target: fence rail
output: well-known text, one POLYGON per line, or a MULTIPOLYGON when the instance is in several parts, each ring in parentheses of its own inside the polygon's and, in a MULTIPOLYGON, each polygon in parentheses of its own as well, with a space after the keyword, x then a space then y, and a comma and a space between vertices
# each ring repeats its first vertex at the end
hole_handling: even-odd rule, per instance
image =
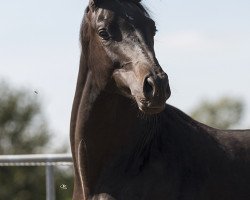
POLYGON ((31 154, 27 155, 0 155, 0 167, 4 167, 23 166, 42 166, 46 167, 46 200, 55 200, 55 193, 54 172, 54 166, 68 166, 72 165, 72 159, 71 154, 31 154))

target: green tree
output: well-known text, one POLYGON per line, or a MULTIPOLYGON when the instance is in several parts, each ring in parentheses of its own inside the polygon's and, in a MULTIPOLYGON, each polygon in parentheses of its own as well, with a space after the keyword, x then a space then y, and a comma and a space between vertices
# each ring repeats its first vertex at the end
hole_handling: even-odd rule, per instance
MULTIPOLYGON (((14 89, 4 82, 0 82, 0 154, 4 155, 9 154, 25 154, 42 153, 51 146, 52 135, 49 131, 45 118, 42 113, 40 104, 38 100, 37 94, 32 91, 14 89)), ((13 200, 44 200, 46 196, 45 187, 45 167, 0 167, 0 199, 13 200)), ((58 168, 55 172, 56 180, 57 199, 63 200, 70 199, 71 193, 72 191, 70 186, 72 185, 71 180, 72 178, 70 173, 65 173, 58 168), (63 192, 60 187, 61 183, 68 185, 68 190, 63 192)))
POLYGON ((204 101, 200 103, 200 105, 191 112, 191 116, 198 121, 199 121, 213 127, 221 129, 226 129, 231 128, 236 125, 240 122, 243 116, 243 112, 244 106, 243 102, 241 100, 229 97, 224 97, 212 102, 208 101, 204 101))

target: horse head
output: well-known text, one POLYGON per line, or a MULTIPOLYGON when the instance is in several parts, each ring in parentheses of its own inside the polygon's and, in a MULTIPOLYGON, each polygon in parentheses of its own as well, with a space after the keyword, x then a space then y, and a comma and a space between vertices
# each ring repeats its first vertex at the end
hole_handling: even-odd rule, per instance
POLYGON ((143 7, 138 0, 90 0, 85 15, 85 24, 87 23, 88 27, 84 29, 85 33, 85 38, 88 34, 88 40, 84 42, 84 37, 81 42, 88 45, 88 56, 89 67, 93 74, 93 78, 98 86, 104 88, 111 83, 116 92, 136 101, 139 109, 146 114, 155 114, 161 112, 165 107, 165 103, 170 95, 170 88, 167 74, 163 71, 156 58, 154 50, 154 38, 156 31, 155 23, 143 7))

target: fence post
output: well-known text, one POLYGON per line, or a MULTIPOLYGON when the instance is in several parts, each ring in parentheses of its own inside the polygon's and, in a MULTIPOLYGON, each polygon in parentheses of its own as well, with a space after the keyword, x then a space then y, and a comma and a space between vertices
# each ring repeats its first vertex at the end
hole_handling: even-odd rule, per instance
POLYGON ((54 175, 54 169, 52 165, 47 165, 46 168, 46 200, 55 200, 55 190, 54 175))

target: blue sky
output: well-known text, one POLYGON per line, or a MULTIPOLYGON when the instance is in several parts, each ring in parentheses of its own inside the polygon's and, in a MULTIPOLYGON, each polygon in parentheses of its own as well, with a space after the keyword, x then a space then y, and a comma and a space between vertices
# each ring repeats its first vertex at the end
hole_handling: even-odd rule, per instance
MULTIPOLYGON (((209 99, 213 100, 225 95, 240 98, 246 103, 246 116, 241 128, 249 128, 250 122, 250 94, 249 90, 250 80, 250 0, 244 0, 212 0, 208 1, 194 0, 185 1, 181 0, 145 0, 144 3, 149 9, 153 18, 156 22, 158 30, 155 41, 156 54, 161 65, 169 75, 172 92, 172 96, 169 102, 186 112, 191 111, 202 99, 209 99)), ((19 87, 27 87, 31 92, 35 90, 39 91, 37 98, 42 100, 45 113, 49 120, 52 130, 60 137, 64 138, 68 136, 70 112, 76 81, 80 51, 79 47, 78 36, 81 21, 87 0, 22 0, 0 1, 0 78, 4 78, 19 87)))

